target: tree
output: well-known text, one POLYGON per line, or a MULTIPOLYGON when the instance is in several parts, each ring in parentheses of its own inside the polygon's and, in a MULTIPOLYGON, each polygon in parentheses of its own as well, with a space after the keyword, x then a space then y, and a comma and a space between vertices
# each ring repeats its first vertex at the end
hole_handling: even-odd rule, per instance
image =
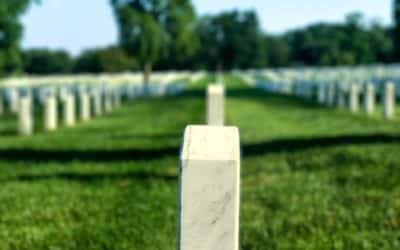
POLYGON ((394 56, 396 61, 399 62, 400 60, 400 0, 394 0, 393 16, 394 22, 394 28, 393 33, 395 49, 394 50, 394 56))
POLYGON ((265 41, 259 23, 257 16, 253 11, 246 11, 242 12, 236 11, 232 11, 219 14, 216 16, 205 16, 197 23, 197 33, 200 38, 201 48, 197 56, 197 60, 206 64, 205 68, 217 70, 225 69, 227 70, 235 68, 257 68, 266 66, 266 52, 265 41))
POLYGON ((192 43, 194 35, 192 24, 195 16, 193 8, 189 0, 171 0, 167 1, 157 0, 110 0, 112 6, 116 17, 119 29, 119 44, 126 50, 130 56, 137 58, 144 71, 144 83, 148 83, 154 65, 158 60, 164 56, 176 56, 180 60, 190 55, 193 51, 192 43))
POLYGON ((60 50, 52 51, 48 49, 31 49, 26 51, 22 52, 23 62, 23 66, 24 72, 31 74, 61 74, 70 73, 72 69, 73 61, 70 56, 66 51, 60 50))
MULTIPOLYGON (((30 0, 16 0, 10 1, 4 0, 0 2, 0 76, 6 74, 13 73, 17 72, 21 70, 22 64, 21 57, 19 51, 19 45, 22 34, 23 28, 19 20, 21 14, 29 7, 30 0)), ((38 2, 37 0, 34 2, 38 2)))
POLYGON ((110 48, 98 49, 93 49, 85 51, 77 58, 74 68, 74 72, 79 73, 100 73, 104 72, 111 73, 116 73, 130 71, 136 69, 136 62, 126 54, 124 50, 116 47, 108 47, 110 48))

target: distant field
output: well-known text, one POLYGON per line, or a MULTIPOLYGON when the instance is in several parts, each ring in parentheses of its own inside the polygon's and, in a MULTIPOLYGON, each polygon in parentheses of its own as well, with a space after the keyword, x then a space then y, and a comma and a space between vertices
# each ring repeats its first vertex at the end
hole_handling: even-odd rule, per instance
MULTIPOLYGON (((15 118, 9 115, 0 119, 0 250, 85 250, 112 249, 169 250, 176 249, 178 168, 178 157, 182 134, 186 124, 204 124, 204 87, 212 79, 204 79, 179 96, 135 100, 110 114, 72 128, 63 128, 53 133, 39 133, 32 137, 22 138, 14 134, 15 118)), ((400 249, 400 120, 388 122, 376 117, 368 118, 363 115, 353 115, 343 110, 329 110, 295 98, 269 94, 248 87, 234 77, 228 76, 224 79, 228 83, 227 124, 239 126, 242 146, 241 213, 241 250, 287 249, 400 249)))

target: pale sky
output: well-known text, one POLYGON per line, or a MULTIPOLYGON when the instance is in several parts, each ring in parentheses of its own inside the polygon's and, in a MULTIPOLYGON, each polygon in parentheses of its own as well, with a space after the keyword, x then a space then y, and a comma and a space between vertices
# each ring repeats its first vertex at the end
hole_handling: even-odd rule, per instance
MULTIPOLYGON (((61 48, 67 50, 76 55, 81 51, 88 48, 105 46, 115 44, 117 39, 117 30, 108 0, 44 0, 41 6, 32 7, 23 18, 25 29, 23 48, 40 47, 61 48)), ((257 12, 263 29, 269 33, 281 33, 294 28, 301 27, 320 21, 333 22, 343 21, 346 14, 355 11, 361 11, 368 19, 377 18, 384 24, 391 24, 392 0, 192 0, 196 8, 198 14, 202 15, 207 13, 214 14, 226 10, 238 9, 242 10, 252 9, 257 12)))

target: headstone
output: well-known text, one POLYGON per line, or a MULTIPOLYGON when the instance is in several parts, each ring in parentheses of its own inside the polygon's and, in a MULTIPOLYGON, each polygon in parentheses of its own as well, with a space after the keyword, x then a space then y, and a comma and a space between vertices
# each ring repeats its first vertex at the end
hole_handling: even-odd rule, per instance
POLYGON ((107 89, 104 94, 104 108, 105 112, 109 112, 112 111, 113 107, 112 92, 108 89, 107 89))
POLYGON ((224 86, 219 84, 213 84, 208 86, 207 93, 207 123, 208 125, 219 126, 223 126, 224 124, 224 101, 225 93, 224 86))
POLYGON ((89 121, 91 117, 90 110, 90 98, 88 94, 85 90, 81 90, 79 94, 80 100, 80 117, 82 121, 89 121))
POLYGON ((52 94, 46 97, 44 104, 44 130, 47 131, 53 131, 57 129, 57 119, 58 121, 57 114, 57 104, 56 97, 52 94))
POLYGON ((31 100, 28 96, 24 96, 19 99, 19 106, 20 108, 18 114, 18 120, 19 126, 18 130, 20 135, 22 135, 27 136, 32 134, 33 132, 33 124, 32 109, 31 104, 32 104, 31 100))
POLYGON ((384 85, 383 98, 383 111, 385 119, 393 119, 395 114, 395 102, 396 104, 395 95, 395 87, 393 83, 391 82, 389 82, 384 85))
POLYGON ((181 156, 180 169, 179 232, 179 250, 238 250, 239 236, 240 168, 240 154, 239 133, 237 127, 209 126, 188 126, 185 131, 181 156))
POLYGON ((94 110, 94 115, 99 116, 97 115, 101 115, 103 111, 102 108, 102 98, 101 91, 99 90, 94 90, 92 94, 93 98, 94 110))
POLYGON ((19 91, 15 88, 11 88, 9 94, 9 104, 10 112, 15 114, 18 113, 18 107, 20 102, 19 99, 19 91))
POLYGON ((75 96, 72 94, 67 94, 64 98, 63 100, 64 104, 64 122, 66 126, 71 126, 75 125, 76 120, 75 111, 75 96))
POLYGON ((373 115, 375 107, 375 89, 373 84, 369 83, 367 84, 366 85, 364 91, 365 91, 364 96, 364 109, 367 115, 373 115))
POLYGON ((352 113, 357 113, 359 110, 359 88, 357 84, 351 84, 349 92, 349 108, 352 113))

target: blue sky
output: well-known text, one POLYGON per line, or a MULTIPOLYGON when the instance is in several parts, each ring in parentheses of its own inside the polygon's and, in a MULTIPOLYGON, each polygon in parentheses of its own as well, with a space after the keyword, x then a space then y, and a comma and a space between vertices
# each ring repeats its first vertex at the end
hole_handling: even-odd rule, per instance
MULTIPOLYGON (((117 38, 117 32, 112 13, 107 0, 44 0, 42 5, 32 7, 22 19, 25 26, 25 32, 23 43, 23 48, 40 47, 61 48, 76 54, 83 50, 88 48, 105 46, 115 43, 117 38)), ((263 29, 270 33, 281 33, 287 30, 305 26, 309 24, 321 21, 335 22, 344 20, 345 14, 354 11, 362 11, 367 18, 377 18, 384 24, 391 24, 391 10, 392 0, 192 0, 199 15, 208 13, 215 14, 224 10, 241 9, 254 9, 258 13, 263 29)))

